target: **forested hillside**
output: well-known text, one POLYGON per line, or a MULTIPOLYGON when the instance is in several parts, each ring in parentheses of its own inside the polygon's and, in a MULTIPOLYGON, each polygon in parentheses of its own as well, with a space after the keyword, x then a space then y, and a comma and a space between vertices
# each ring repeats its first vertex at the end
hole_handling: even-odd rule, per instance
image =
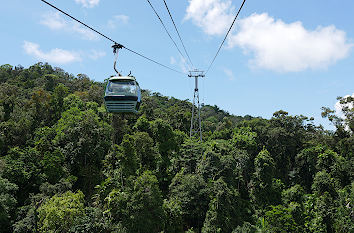
POLYGON ((147 90, 143 92, 143 102, 138 115, 113 115, 106 112, 103 102, 104 84, 90 80, 86 75, 71 75, 59 68, 54 68, 47 64, 39 63, 27 68, 4 65, 0 67, 0 232, 111 232, 146 233, 163 232, 167 233, 192 232, 214 233, 259 232, 354 232, 354 108, 346 103, 354 101, 351 97, 340 99, 345 117, 339 119, 331 109, 323 108, 323 117, 327 117, 337 127, 334 133, 314 125, 312 120, 304 116, 291 116, 285 111, 277 111, 270 120, 248 116, 243 117, 231 115, 215 106, 203 106, 202 111, 204 137, 202 143, 188 138, 192 105, 189 101, 170 98, 147 90))

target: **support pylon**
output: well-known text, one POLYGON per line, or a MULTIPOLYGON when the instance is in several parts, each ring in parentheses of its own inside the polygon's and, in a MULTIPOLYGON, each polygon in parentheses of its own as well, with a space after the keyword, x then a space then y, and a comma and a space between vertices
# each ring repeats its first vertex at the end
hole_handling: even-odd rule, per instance
POLYGON ((201 111, 199 98, 198 79, 200 77, 205 77, 204 72, 198 70, 190 71, 190 72, 188 76, 195 79, 195 85, 193 102, 192 109, 192 114, 190 130, 190 138, 195 137, 199 137, 199 140, 202 141, 202 137, 201 118, 201 111))

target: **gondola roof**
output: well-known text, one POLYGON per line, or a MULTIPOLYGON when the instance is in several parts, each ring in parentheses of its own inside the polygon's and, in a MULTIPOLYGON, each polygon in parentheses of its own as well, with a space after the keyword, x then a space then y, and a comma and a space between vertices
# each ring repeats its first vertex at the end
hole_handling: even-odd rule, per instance
POLYGON ((109 77, 109 81, 123 81, 127 80, 132 81, 136 81, 135 77, 131 76, 114 76, 110 78, 109 77))

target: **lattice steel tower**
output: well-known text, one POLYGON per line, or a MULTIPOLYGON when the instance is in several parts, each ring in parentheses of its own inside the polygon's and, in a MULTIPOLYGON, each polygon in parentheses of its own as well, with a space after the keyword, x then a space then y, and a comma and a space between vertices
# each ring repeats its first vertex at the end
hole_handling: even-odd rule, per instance
POLYGON ((201 111, 199 98, 198 79, 200 77, 205 77, 204 72, 205 71, 194 70, 190 71, 188 76, 195 79, 195 85, 193 103, 192 110, 192 114, 190 130, 190 137, 199 137, 199 140, 202 141, 202 137, 201 118, 201 114, 200 116, 201 111))

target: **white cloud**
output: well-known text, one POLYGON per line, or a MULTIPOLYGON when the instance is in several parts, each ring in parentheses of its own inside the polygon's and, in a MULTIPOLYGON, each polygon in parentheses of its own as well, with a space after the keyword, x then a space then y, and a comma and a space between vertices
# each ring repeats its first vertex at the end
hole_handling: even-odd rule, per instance
POLYGON ((97 40, 98 36, 92 31, 86 28, 85 28, 78 23, 73 21, 66 21, 59 12, 48 12, 42 16, 42 20, 40 22, 41 24, 46 26, 52 30, 61 30, 72 33, 76 33, 80 35, 83 39, 90 40, 97 40))
POLYGON ((74 62, 81 61, 81 57, 78 53, 57 48, 52 50, 48 52, 44 52, 41 50, 39 45, 31 42, 25 41, 24 42, 23 47, 25 51, 27 54, 32 56, 41 61, 42 61, 59 64, 65 64, 74 62))
POLYGON ((209 35, 220 35, 225 34, 227 30, 230 26, 234 18, 235 9, 232 5, 232 0, 189 0, 189 5, 186 13, 185 20, 190 20, 198 26, 201 27, 204 32, 209 35))
POLYGON ((81 35, 83 39, 92 40, 98 40, 98 37, 96 33, 87 28, 82 27, 79 23, 74 22, 71 28, 72 31, 77 33, 81 35))
POLYGON ((280 20, 275 20, 266 13, 261 14, 254 14, 240 21, 238 25, 239 26, 238 33, 230 36, 228 43, 229 47, 239 46, 244 49, 246 54, 250 52, 255 56, 251 62, 253 66, 279 72, 293 72, 302 71, 308 69, 321 69, 326 68, 330 65, 348 56, 353 45, 348 42, 345 31, 337 30, 335 26, 322 27, 318 27, 313 31, 305 29, 301 22, 296 22, 288 24, 280 20))
POLYGON ((232 70, 225 68, 223 70, 226 75, 229 79, 231 81, 235 79, 235 76, 232 70))
POLYGON ((176 59, 174 57, 170 57, 170 64, 172 65, 176 64, 176 59))
POLYGON ((186 60, 187 59, 185 59, 181 56, 180 55, 179 60, 174 57, 171 56, 170 59, 170 64, 173 65, 178 65, 179 67, 182 71, 182 72, 186 73, 190 70, 191 70, 186 60))
POLYGON ((89 58, 91 58, 93 60, 97 60, 107 55, 106 54, 104 51, 100 51, 92 49, 90 52, 90 54, 88 54, 89 58))
POLYGON ((190 69, 188 64, 186 60, 187 59, 185 59, 182 57, 180 57, 180 60, 179 65, 181 70, 185 73, 187 73, 190 69))
POLYGON ((116 15, 112 17, 113 18, 109 20, 107 24, 109 28, 114 29, 116 28, 118 24, 127 24, 129 20, 129 16, 123 15, 116 15))
POLYGON ((42 21, 41 19, 40 23, 48 27, 53 30, 60 30, 66 27, 67 27, 67 22, 60 16, 59 12, 54 12, 56 13, 50 12, 48 12, 42 16, 42 21))
POLYGON ((75 1, 77 4, 81 4, 83 7, 88 8, 92 8, 98 5, 100 1, 101 0, 75 0, 75 1))
MULTIPOLYGON (((347 116, 344 114, 343 109, 347 108, 347 113, 348 115, 348 110, 351 110, 351 114, 353 114, 352 112, 354 108, 354 106, 353 102, 352 102, 345 104, 341 104, 339 100, 335 105, 336 115, 344 120, 344 129, 348 131, 349 132, 351 131, 350 124, 349 122, 351 118, 347 119, 347 116)), ((345 99, 349 97, 350 97, 354 98, 354 92, 351 96, 349 95, 344 96, 343 98, 345 99)))
MULTIPOLYGON (((351 103, 343 105, 342 105, 339 100, 335 105, 336 115, 344 119, 345 119, 345 117, 342 110, 344 107, 348 107, 349 109, 353 109, 354 107, 353 103, 351 103)), ((347 95, 342 98, 346 98, 350 97, 350 95, 347 95)), ((354 92, 351 96, 353 99, 354 97, 354 92)))

